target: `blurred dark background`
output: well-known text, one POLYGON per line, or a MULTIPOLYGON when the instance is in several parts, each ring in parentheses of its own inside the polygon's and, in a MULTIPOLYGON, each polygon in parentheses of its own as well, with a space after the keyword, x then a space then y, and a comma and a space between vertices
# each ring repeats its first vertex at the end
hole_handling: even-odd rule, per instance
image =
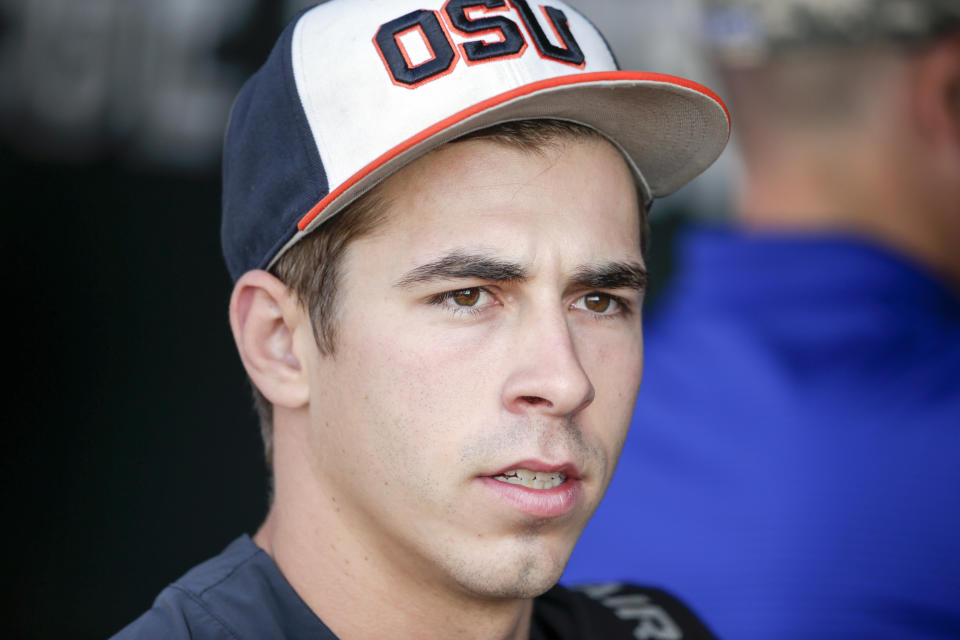
MULTIPOLYGON (((4 636, 21 638, 105 638, 139 615, 166 584, 243 532, 253 532, 266 512, 266 479, 259 436, 245 378, 228 329, 226 309, 231 286, 219 249, 219 148, 229 107, 241 83, 265 57, 285 22, 307 2, 267 0, 3 0, 0 4, 0 165, 5 193, 3 247, 13 266, 7 272, 8 399, 13 409, 4 421, 9 517, 4 572, 4 636)), ((652 13, 631 29, 616 7, 648 5, 670 20, 679 21, 685 3, 643 2, 591 3, 583 8, 609 33, 624 67, 651 69, 703 79, 684 57, 650 58, 665 47, 636 34, 661 32, 652 13)), ((716 198, 709 175, 696 187, 657 205, 651 260, 653 305, 670 271, 670 238, 700 201, 716 198)))

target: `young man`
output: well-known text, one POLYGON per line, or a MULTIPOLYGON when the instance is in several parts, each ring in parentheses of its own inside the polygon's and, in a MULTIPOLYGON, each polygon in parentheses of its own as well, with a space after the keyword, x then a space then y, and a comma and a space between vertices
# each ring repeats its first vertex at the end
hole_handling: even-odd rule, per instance
POLYGON ((268 638, 685 638, 710 636, 683 606, 662 592, 609 584, 577 594, 554 586, 578 537, 610 481, 627 429, 642 369, 643 218, 651 199, 685 183, 713 161, 725 145, 730 125, 722 104, 710 91, 681 79, 619 71, 599 32, 561 2, 449 1, 424 10, 421 0, 333 0, 302 13, 284 33, 267 62, 244 88, 233 109, 225 143, 223 240, 225 257, 235 283, 229 315, 241 359, 257 391, 275 491, 267 520, 252 539, 244 536, 167 588, 149 611, 118 637, 268 638))

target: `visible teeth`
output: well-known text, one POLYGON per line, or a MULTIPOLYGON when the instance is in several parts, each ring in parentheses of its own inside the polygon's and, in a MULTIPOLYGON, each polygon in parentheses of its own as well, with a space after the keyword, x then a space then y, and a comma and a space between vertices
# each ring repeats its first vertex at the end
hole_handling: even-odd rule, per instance
POLYGON ((525 469, 513 469, 495 477, 496 480, 507 483, 520 485, 534 489, 552 489, 564 483, 566 479, 566 475, 561 472, 538 472, 525 469))

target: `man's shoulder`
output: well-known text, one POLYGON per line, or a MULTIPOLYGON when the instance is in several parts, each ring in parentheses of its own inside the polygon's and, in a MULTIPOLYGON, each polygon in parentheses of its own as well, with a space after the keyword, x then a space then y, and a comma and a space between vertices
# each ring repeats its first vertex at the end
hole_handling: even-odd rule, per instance
POLYGON ((685 640, 710 639, 715 637, 690 609, 675 597, 660 589, 624 583, 604 583, 585 585, 569 589, 558 585, 535 600, 530 640, 573 640, 626 638, 645 640, 685 640))
POLYGON ((217 598, 217 588, 255 555, 259 550, 246 535, 234 541, 220 554, 194 567, 162 591, 154 602, 151 609, 116 635, 115 639, 171 637, 236 638, 228 623, 216 614, 216 602, 209 602, 211 597, 217 598))
POLYGON ((245 535, 232 542, 222 553, 194 567, 160 593, 150 610, 114 636, 118 640, 165 638, 187 638, 207 640, 237 640, 241 638, 286 637, 292 631, 304 631, 311 637, 336 639, 292 589, 270 558, 245 535))

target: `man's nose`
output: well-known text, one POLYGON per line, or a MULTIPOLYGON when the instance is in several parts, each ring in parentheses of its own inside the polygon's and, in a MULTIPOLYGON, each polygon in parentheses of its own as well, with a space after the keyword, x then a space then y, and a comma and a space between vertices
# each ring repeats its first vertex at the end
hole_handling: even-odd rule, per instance
POLYGON ((578 356, 576 343, 567 321, 566 314, 561 308, 552 313, 527 313, 519 322, 518 334, 511 355, 512 367, 503 389, 503 404, 509 411, 517 413, 535 412, 546 415, 565 416, 576 414, 593 401, 595 390, 578 356))

